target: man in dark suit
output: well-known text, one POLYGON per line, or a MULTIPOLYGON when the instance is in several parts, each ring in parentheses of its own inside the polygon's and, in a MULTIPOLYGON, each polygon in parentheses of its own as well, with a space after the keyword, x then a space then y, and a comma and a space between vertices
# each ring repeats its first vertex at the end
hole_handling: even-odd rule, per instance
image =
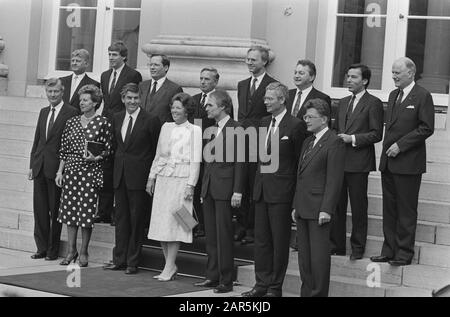
MULTIPOLYGON (((277 81, 266 73, 266 68, 270 62, 268 49, 261 46, 253 46, 248 50, 246 61, 251 77, 241 81, 238 84, 238 113, 237 118, 240 124, 246 129, 250 127, 257 128, 262 118, 269 115, 265 106, 264 101, 265 89, 269 83, 277 81)), ((255 204, 252 198, 253 188, 257 166, 256 145, 247 140, 247 153, 246 157, 247 161, 247 176, 243 200, 241 208, 237 212, 237 227, 234 240, 242 240, 242 244, 252 243, 254 240, 254 226, 255 204)))
MULTIPOLYGON (((193 96, 193 98, 196 104, 196 109, 194 115, 194 123, 200 125, 203 133, 208 128, 215 124, 215 120, 208 117, 205 107, 209 100, 209 96, 214 92, 219 80, 220 76, 216 68, 210 67, 204 67, 200 73, 200 85, 201 93, 193 96)), ((205 164, 201 163, 199 179, 194 190, 194 208, 196 211, 199 223, 194 232, 194 237, 200 237, 204 236, 204 226, 203 207, 200 202, 201 198, 202 179, 203 175, 204 165, 205 164)))
POLYGON ((205 146, 204 155, 205 163, 201 195, 204 205, 204 211, 206 238, 206 249, 208 256, 206 275, 206 280, 194 285, 206 287, 215 287, 214 293, 226 293, 233 290, 233 271, 234 267, 233 246, 232 209, 241 205, 245 168, 245 164, 237 159, 241 152, 243 160, 245 150, 242 144, 237 142, 237 133, 236 128, 240 126, 229 116, 233 105, 230 96, 225 91, 217 90, 212 93, 206 106, 208 117, 215 119, 217 126, 214 130, 209 143, 205 146))
POLYGON ((89 65, 90 55, 88 51, 84 49, 80 49, 72 52, 71 57, 71 69, 74 73, 70 75, 65 77, 60 78, 65 89, 64 90, 63 101, 69 104, 80 111, 80 101, 79 97, 78 92, 80 88, 86 85, 94 85, 100 88, 100 84, 96 81, 92 79, 86 74, 86 70, 89 65))
POLYGON ((330 106, 323 99, 314 99, 307 102, 304 120, 306 122, 308 131, 312 133, 304 142, 299 162, 296 189, 293 206, 295 210, 293 214, 297 224, 297 231, 299 247, 298 256, 299 266, 302 283, 301 290, 301 297, 328 296, 330 277, 330 221, 338 203, 341 191, 344 173, 345 157, 345 150, 344 143, 333 131, 328 129, 328 122, 331 116, 330 106))
POLYGON ((384 241, 380 256, 370 257, 373 262, 388 262, 395 266, 409 265, 413 259, 417 218, 418 197, 422 176, 426 171, 426 147, 425 140, 434 133, 434 106, 431 94, 426 90, 414 82, 416 67, 412 60, 404 57, 394 62, 392 72, 396 89, 390 93, 385 121, 386 122, 385 133, 380 161, 380 170, 382 174, 383 208, 383 223, 384 241))
POLYGON ((144 233, 144 225, 145 213, 148 212, 146 186, 152 162, 155 155, 160 126, 158 118, 151 116, 141 108, 138 84, 130 83, 124 86, 122 92, 122 98, 127 110, 114 115, 115 154, 114 167, 114 182, 116 205, 115 246, 113 252, 113 262, 103 267, 106 269, 113 270, 126 269, 125 274, 136 274, 144 233))
POLYGON ((289 244, 291 229, 291 207, 295 190, 297 165, 302 145, 305 136, 301 126, 300 120, 290 115, 286 110, 286 103, 288 96, 288 88, 277 81, 266 86, 265 103, 270 116, 263 118, 260 125, 267 134, 259 130, 259 138, 264 138, 264 147, 259 140, 260 147, 259 152, 258 168, 256 173, 253 198, 256 203, 255 208, 255 271, 256 283, 252 290, 243 293, 243 297, 282 297, 282 287, 289 259, 289 244), (272 171, 263 169, 278 161, 278 168, 272 171), (262 160, 261 152, 272 158, 268 161, 262 160), (272 138, 277 140, 278 147, 272 142, 272 138))
POLYGON ((143 82, 140 84, 141 98, 143 107, 148 113, 158 117, 160 120, 161 124, 173 121, 170 111, 170 104, 173 96, 183 91, 182 87, 171 81, 166 77, 170 67, 170 61, 166 55, 155 54, 150 57, 149 67, 150 69, 151 79, 143 82))
MULTIPOLYGON (((119 41, 112 44, 108 49, 110 69, 102 73, 101 78, 101 87, 104 101, 102 114, 112 121, 114 114, 125 110, 121 95, 121 91, 124 85, 128 83, 133 83, 138 84, 142 81, 142 77, 140 73, 126 65, 128 50, 123 42, 119 41)), ((104 179, 103 186, 99 194, 99 198, 98 213, 95 222, 104 222, 114 224, 114 200, 113 177, 113 173, 114 157, 109 157, 104 161, 103 170, 103 175, 104 179)))
POLYGON ((338 114, 335 123, 335 131, 346 145, 344 179, 340 201, 332 222, 331 232, 332 254, 345 255, 346 251, 346 222, 348 199, 350 197, 352 216, 352 232, 350 240, 352 251, 350 259, 357 260, 362 258, 365 250, 367 236, 368 216, 367 212, 368 206, 367 188, 369 172, 376 170, 375 159, 375 149, 374 144, 381 141, 383 133, 383 106, 381 100, 370 94, 366 90, 370 82, 371 72, 367 65, 355 64, 349 67, 347 73, 347 82, 348 88, 352 95, 339 100, 338 114))
POLYGON ((59 152, 63 130, 67 120, 78 114, 77 110, 61 100, 64 93, 64 87, 60 79, 52 78, 46 82, 45 87, 47 98, 50 104, 49 106, 41 109, 36 128, 35 135, 30 157, 30 168, 28 178, 33 181, 34 186, 33 190, 34 232, 34 237, 38 251, 31 256, 32 259, 45 258, 47 260, 56 260, 58 256, 61 230, 62 226, 57 220, 60 200, 61 190, 55 183, 56 174, 59 167, 59 152))

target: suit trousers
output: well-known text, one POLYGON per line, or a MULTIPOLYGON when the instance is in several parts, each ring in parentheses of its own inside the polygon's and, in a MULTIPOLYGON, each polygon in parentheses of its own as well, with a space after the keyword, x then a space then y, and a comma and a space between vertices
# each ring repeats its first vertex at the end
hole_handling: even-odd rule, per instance
POLYGON ((301 291, 301 297, 327 297, 329 292, 331 259, 330 250, 330 223, 319 226, 317 219, 311 220, 302 219, 297 216, 297 230, 299 247, 298 258, 301 280, 302 280, 301 291))
POLYGON ((253 199, 253 190, 258 163, 251 162, 246 164, 247 171, 247 175, 245 183, 244 195, 243 195, 241 207, 235 209, 236 216, 237 222, 237 231, 245 230, 246 236, 254 237, 255 219, 255 203, 253 199))
POLYGON ((61 190, 56 184, 54 179, 46 178, 42 170, 34 179, 33 197, 34 225, 34 237, 38 253, 46 253, 46 255, 51 257, 58 256, 59 251, 60 239, 62 224, 57 221, 59 210, 61 190))
POLYGON ((103 188, 99 191, 98 214, 99 217, 104 219, 108 222, 114 220, 114 198, 113 175, 113 170, 114 162, 113 158, 108 158, 103 167, 103 188))
POLYGON ((231 286, 233 282, 233 273, 234 267, 233 248, 234 244, 233 237, 232 212, 231 201, 214 200, 209 194, 204 200, 204 212, 206 243, 206 249, 208 256, 207 265, 206 278, 218 282, 227 286, 231 286))
POLYGON ((255 206, 255 247, 254 251, 255 263, 255 274, 256 282, 255 289, 263 291, 269 291, 278 295, 282 296, 282 287, 289 261, 289 246, 291 230, 291 204, 287 203, 279 203, 275 204, 258 201, 255 206))
POLYGON ((383 212, 383 224, 384 240, 381 255, 398 260, 411 261, 414 255, 415 236, 417 223, 417 215, 418 199, 422 176, 421 174, 415 175, 405 175, 395 174, 388 171, 382 173, 383 212))
POLYGON ((331 242, 333 251, 345 254, 346 250, 346 224, 348 201, 350 200, 352 219, 352 231, 350 240, 351 244, 352 253, 356 255, 363 255, 365 251, 365 247, 367 238, 368 216, 368 199, 367 195, 368 179, 369 173, 355 173, 345 172, 343 185, 340 198, 335 215, 332 219, 331 234, 331 242))
POLYGON ((201 196, 202 180, 204 172, 204 165, 202 162, 200 166, 199 178, 197 183, 194 189, 193 206, 195 210, 198 220, 197 218, 199 225, 195 228, 198 229, 204 229, 204 217, 203 206, 200 201, 201 200, 201 196))
POLYGON ((141 248, 144 238, 145 215, 148 211, 148 207, 146 204, 148 201, 148 195, 145 190, 129 190, 126 185, 125 180, 125 175, 123 175, 119 186, 115 191, 116 203, 115 247, 113 253, 113 262, 117 265, 126 265, 130 267, 138 267, 141 248))

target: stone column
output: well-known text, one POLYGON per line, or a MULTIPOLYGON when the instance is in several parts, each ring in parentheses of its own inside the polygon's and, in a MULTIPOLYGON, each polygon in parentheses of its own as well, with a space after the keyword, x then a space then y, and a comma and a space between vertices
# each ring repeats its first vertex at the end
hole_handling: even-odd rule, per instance
POLYGON ((4 64, 3 63, 2 53, 5 48, 6 44, 2 37, 0 35, 0 95, 6 95, 7 93, 7 86, 8 82, 7 79, 9 71, 8 66, 4 64))
MULTIPOLYGON (((450 71, 450 42, 448 39, 448 34, 450 34, 450 21, 438 20, 427 20, 424 60, 424 66, 421 78, 418 83, 433 93, 447 94, 449 93, 448 86, 450 71)), ((428 15, 433 16, 445 16, 450 14, 450 1, 428 1, 428 15)))

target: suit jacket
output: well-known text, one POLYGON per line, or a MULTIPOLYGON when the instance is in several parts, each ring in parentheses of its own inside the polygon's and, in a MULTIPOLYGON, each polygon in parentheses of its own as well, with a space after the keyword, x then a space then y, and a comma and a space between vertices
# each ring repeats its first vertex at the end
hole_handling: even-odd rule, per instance
POLYGON ((194 114, 194 119, 201 119, 202 121, 202 131, 203 131, 209 127, 213 126, 215 124, 215 120, 213 119, 209 119, 207 115, 207 112, 202 108, 200 102, 201 104, 202 92, 198 94, 193 96, 194 102, 195 100, 196 108, 194 114))
MULTIPOLYGON (((331 99, 329 96, 313 87, 311 91, 308 95, 305 100, 301 106, 300 110, 297 115, 298 118, 303 121, 303 117, 306 113, 306 110, 304 106, 306 102, 312 99, 321 99, 326 101, 331 108, 331 99)), ((290 90, 289 91, 289 98, 286 107, 289 114, 293 113, 292 112, 293 102, 294 102, 297 91, 297 89, 292 89, 290 90)))
POLYGON ((156 151, 160 128, 160 123, 158 118, 154 117, 147 113, 141 108, 140 112, 137 118, 130 136, 130 140, 125 144, 121 132, 126 110, 114 115, 114 141, 115 152, 113 178, 114 180, 114 188, 118 188, 122 177, 124 174, 126 185, 128 190, 145 190, 150 170, 156 151))
MULTIPOLYGON (((232 131, 227 131, 227 128, 236 128, 240 125, 231 118, 230 118, 218 136, 212 141, 208 142, 207 146, 214 144, 218 146, 223 145, 222 158, 212 162, 204 162, 204 173, 202 183, 201 197, 205 198, 209 193, 214 200, 231 200, 233 193, 243 193, 245 174, 245 162, 238 162, 238 145, 237 138, 234 134, 230 135, 228 134, 232 131), (229 152, 233 153, 231 157, 233 158, 233 162, 227 162, 226 159, 229 152), (235 138, 234 142, 227 141, 227 139, 233 137, 235 138)), ((219 156, 218 150, 216 148, 216 155, 219 156)), ((245 149, 239 149, 242 154, 245 149)))
MULTIPOLYGON (((279 163, 277 171, 273 173, 261 173, 261 166, 269 164, 261 162, 261 157, 259 156, 253 193, 253 198, 256 202, 262 199, 267 203, 287 203, 291 204, 295 192, 296 178, 296 173, 301 150, 305 136, 302 130, 300 120, 286 113, 279 125, 275 135, 278 137, 279 143, 278 159, 279 163)), ((268 129, 272 119, 272 115, 262 119, 260 126, 268 129)), ((260 138, 264 137, 264 140, 260 140, 258 144, 265 144, 265 134, 259 134, 260 138)))
POLYGON ((69 104, 75 108, 80 111, 80 99, 78 93, 81 88, 86 85, 93 85, 100 88, 100 83, 99 83, 93 79, 92 79, 86 74, 78 85, 71 99, 70 96, 72 81, 72 74, 70 75, 65 77, 61 77, 60 80, 61 80, 64 87, 65 87, 64 91, 63 100, 64 102, 69 104))
POLYGON ((385 172, 388 166, 390 172, 397 174, 407 174, 412 175, 426 173, 426 151, 425 140, 434 133, 434 123, 435 119, 434 106, 431 94, 425 89, 416 83, 410 93, 399 106, 394 109, 395 101, 399 92, 398 88, 391 92, 389 98, 385 121, 386 123, 382 154, 380 160, 380 171, 385 172), (386 152, 393 143, 397 143, 400 149, 400 153, 394 158, 388 158, 386 152))
POLYGON ((109 83, 112 72, 113 74, 113 69, 110 69, 102 73, 101 78, 101 87, 103 95, 104 103, 104 107, 103 114, 110 117, 114 114, 125 110, 125 107, 122 101, 121 95, 121 91, 124 85, 129 83, 133 83, 138 84, 142 81, 142 77, 139 72, 131 68, 126 64, 121 72, 119 77, 116 81, 115 87, 111 94, 109 92, 109 83))
MULTIPOLYGON (((258 88, 252 97, 249 96, 249 92, 251 83, 252 76, 238 83, 238 120, 244 128, 251 126, 256 127, 259 125, 259 121, 264 117, 270 115, 267 111, 264 102, 265 91, 268 84, 277 81, 271 77, 266 73, 263 78, 258 88)), ((234 118, 234 113, 232 113, 231 117, 234 118)))
POLYGON ((157 116, 162 124, 166 122, 173 122, 170 110, 170 104, 173 96, 178 93, 183 92, 183 89, 177 84, 167 79, 166 79, 160 88, 150 100, 151 86, 151 80, 144 81, 140 85, 141 99, 142 103, 142 107, 149 113, 154 116, 157 116))
POLYGON ((345 156, 345 149, 344 144, 340 138, 338 138, 334 131, 328 130, 322 137, 314 147, 306 159, 302 162, 303 156, 313 136, 308 137, 303 144, 297 175, 297 183, 293 206, 295 207, 296 213, 300 218, 308 220, 317 220, 321 211, 333 215, 339 200, 343 183, 345 156))
POLYGON ((32 148, 30 158, 30 169, 32 169, 33 177, 36 177, 42 169, 46 178, 54 179, 60 163, 59 156, 59 152, 61 144, 61 138, 67 120, 77 115, 78 111, 67 103, 64 103, 59 113, 49 134, 48 139, 46 138, 47 120, 50 110, 50 106, 41 109, 38 119, 32 148))
POLYGON ((380 99, 366 92, 361 98, 349 118, 346 127, 345 121, 349 104, 351 100, 352 96, 345 97, 339 101, 338 112, 334 128, 337 134, 342 134, 355 135, 356 143, 356 148, 350 143, 345 145, 346 152, 345 157, 345 172, 368 172, 376 170, 375 155, 375 149, 374 144, 382 140, 383 130, 383 105, 380 99))

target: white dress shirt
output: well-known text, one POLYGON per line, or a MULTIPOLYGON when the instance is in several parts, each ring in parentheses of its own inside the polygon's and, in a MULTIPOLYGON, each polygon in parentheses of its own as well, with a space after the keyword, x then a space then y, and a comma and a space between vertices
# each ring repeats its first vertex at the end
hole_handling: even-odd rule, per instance
POLYGON ((265 71, 264 73, 258 76, 257 77, 252 76, 250 82, 250 87, 252 86, 253 82, 253 81, 256 77, 257 80, 255 83, 255 92, 258 89, 266 73, 265 71))
POLYGON ((269 131, 271 131, 272 127, 272 122, 274 117, 275 119, 275 126, 272 132, 273 133, 275 133, 278 128, 279 125, 283 118, 287 112, 286 108, 285 110, 284 108, 283 112, 282 112, 275 117, 272 116, 265 142, 266 149, 267 147, 269 135, 269 131))
MULTIPOLYGON (((156 93, 159 90, 166 80, 166 77, 163 77, 161 78, 156 81, 157 82, 156 89, 156 93)), ((156 80, 152 79, 151 80, 150 92, 152 92, 154 83, 155 81, 156 80)))
POLYGON ((122 71, 125 66, 125 62, 122 66, 117 69, 114 69, 113 67, 109 82, 108 89, 108 93, 114 78, 114 71, 116 71, 116 79, 115 86, 117 86, 117 82, 119 79, 120 75, 122 71))
POLYGON ((316 145, 322 137, 329 129, 330 128, 326 127, 320 131, 319 132, 314 134, 316 138, 314 142, 313 148, 315 145, 316 147, 316 145))
POLYGON ((83 73, 79 75, 76 75, 74 72, 72 75, 71 87, 70 96, 70 100, 72 99, 75 92, 77 88, 81 82, 84 78, 86 74, 87 73, 83 73))
POLYGON ((122 128, 121 127, 122 140, 125 141, 126 133, 128 126, 129 121, 131 116, 133 120, 132 123, 132 130, 131 130, 132 132, 136 122, 136 120, 141 110, 139 107, 133 114, 129 114, 126 110, 125 115, 125 117, 123 121, 122 128))
POLYGON ((294 112, 295 105, 298 99, 298 94, 300 90, 302 93, 301 96, 300 103, 299 112, 302 107, 307 97, 312 90, 313 88, 313 86, 311 86, 301 91, 300 89, 297 88, 296 94, 292 105, 291 113, 293 116, 294 112))

